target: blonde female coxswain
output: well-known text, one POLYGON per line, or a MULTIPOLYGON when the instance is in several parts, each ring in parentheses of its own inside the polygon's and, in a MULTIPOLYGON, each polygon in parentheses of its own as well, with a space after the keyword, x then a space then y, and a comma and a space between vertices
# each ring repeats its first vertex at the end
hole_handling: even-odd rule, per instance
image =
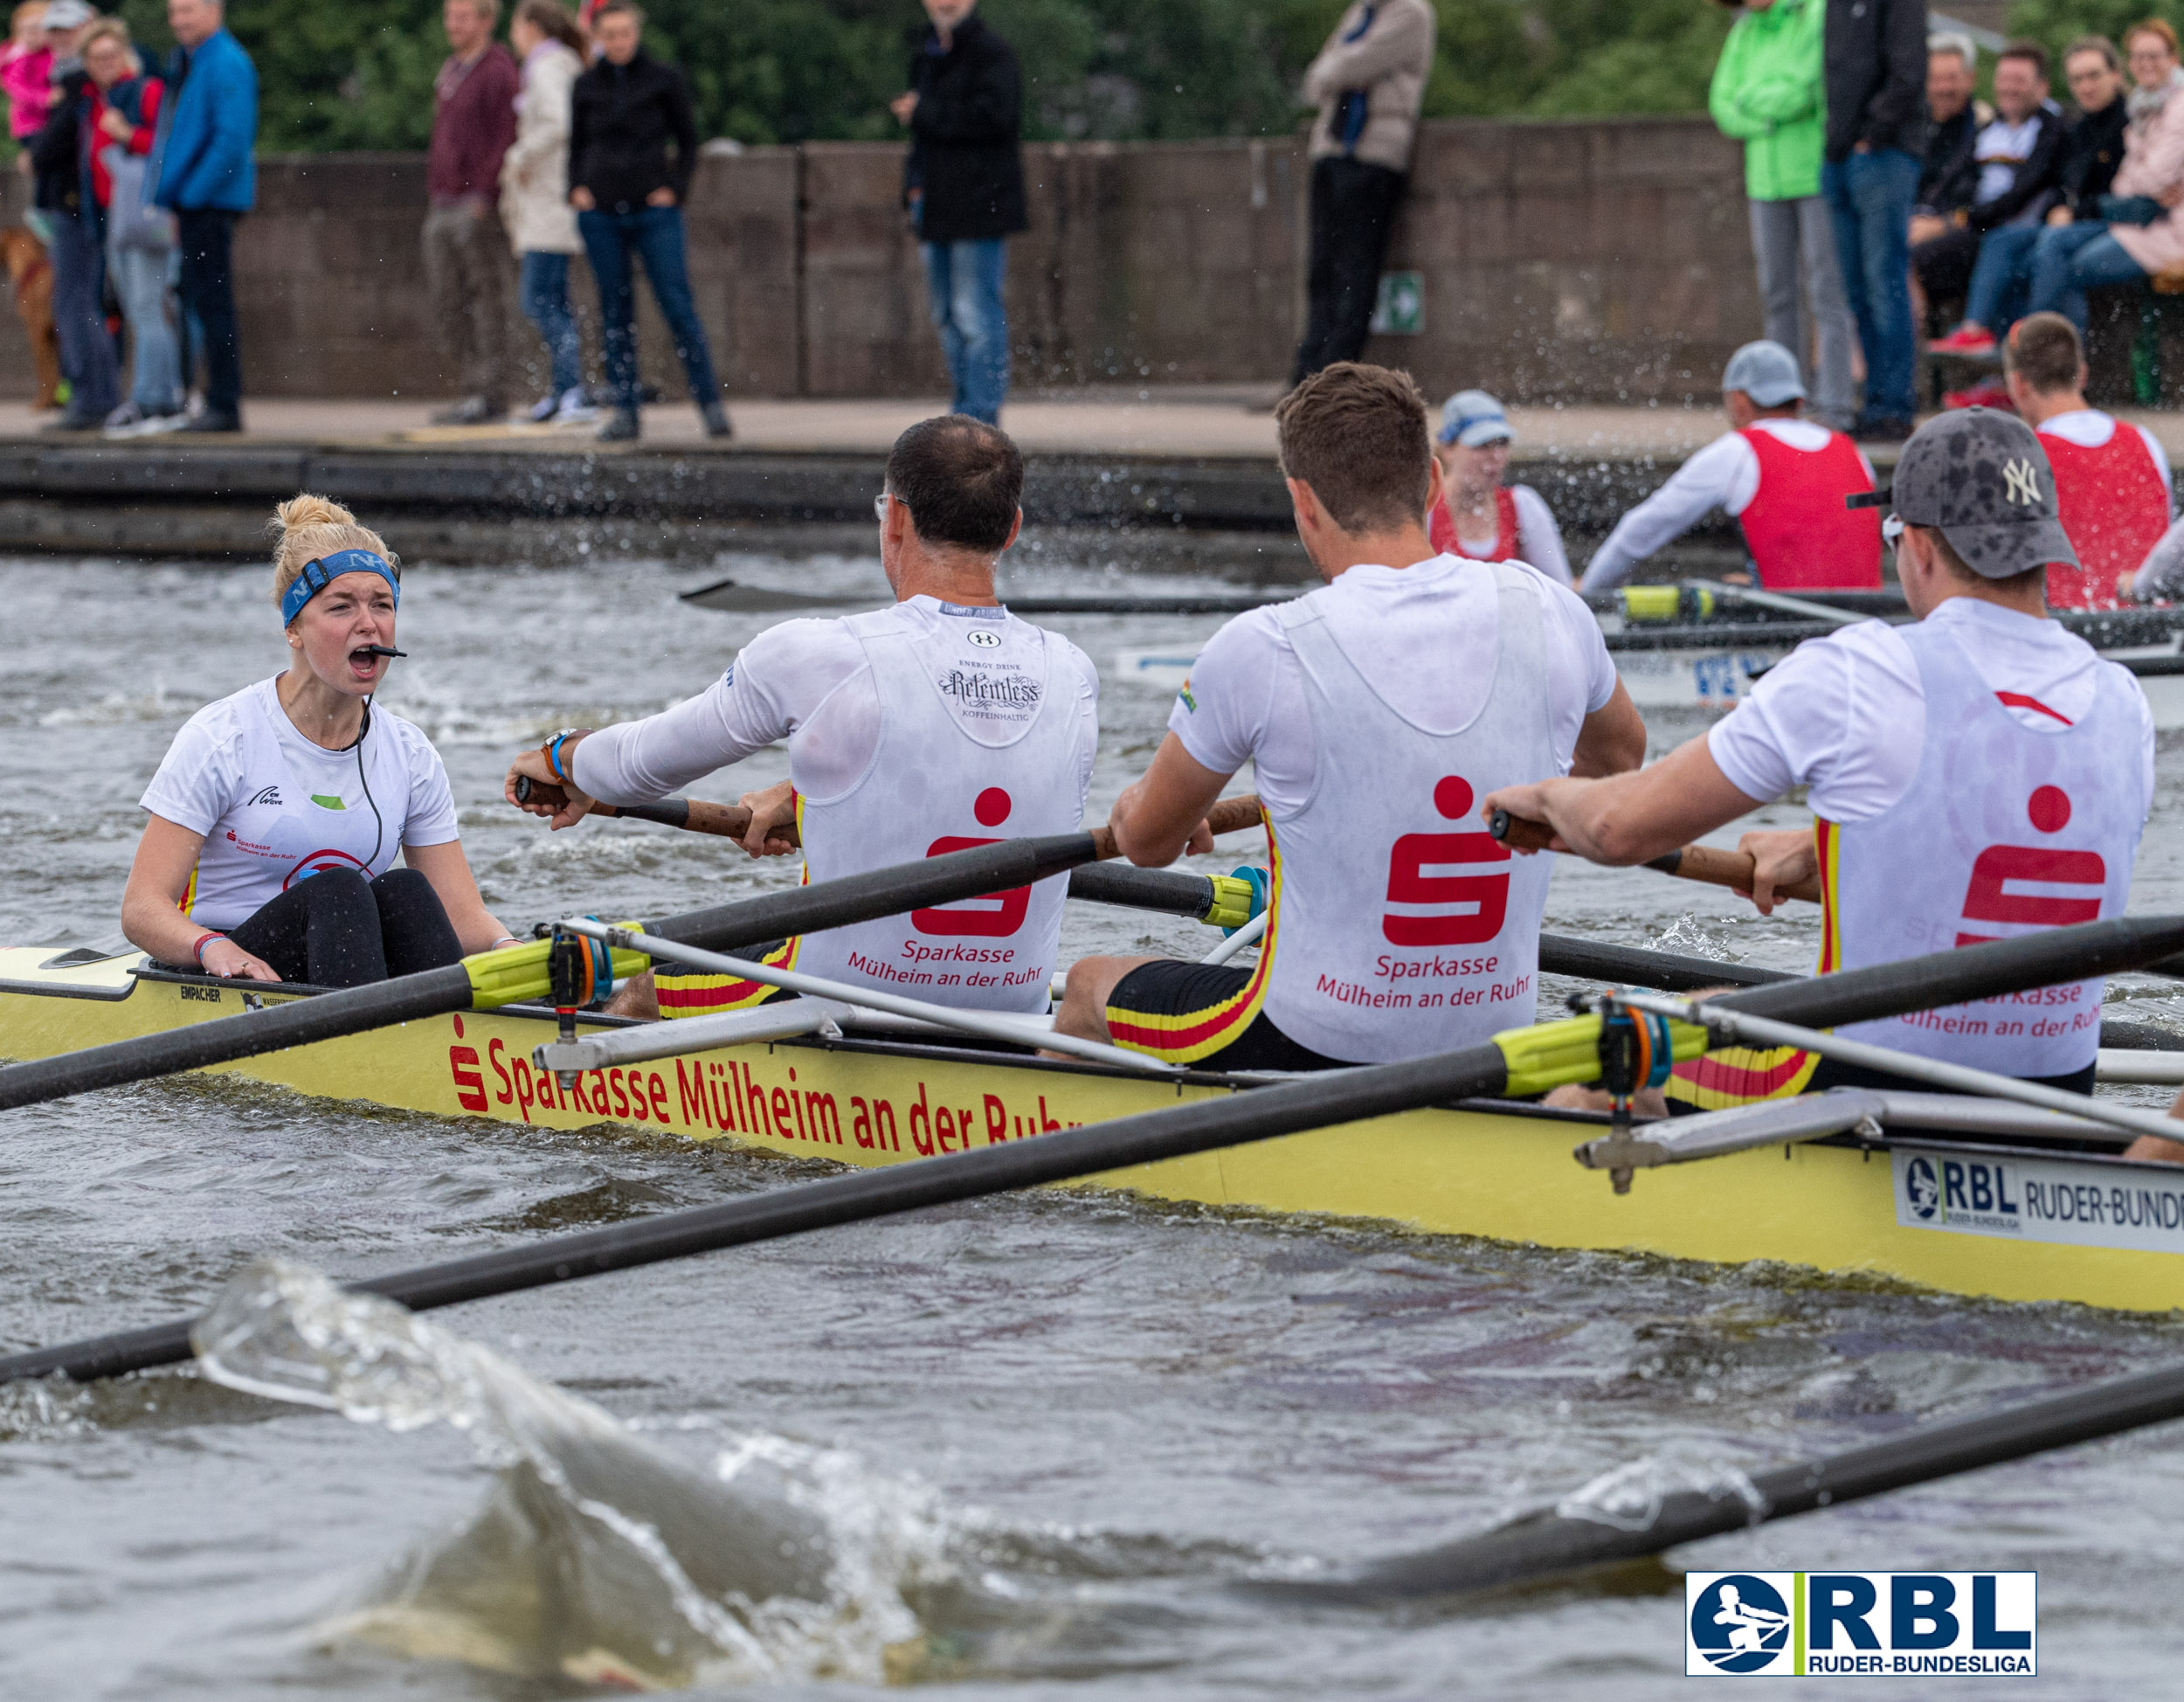
POLYGON ((469 953, 516 942, 485 908, 458 840, 455 809, 445 769, 428 739, 416 726, 370 702, 394 654, 399 566, 380 538, 327 499, 302 495, 279 506, 273 587, 292 655, 288 670, 202 709, 181 730, 141 801, 150 814, 128 881, 121 920, 128 937, 157 961, 227 977, 344 987, 446 965, 469 953), (398 850, 409 867, 390 868, 398 850))

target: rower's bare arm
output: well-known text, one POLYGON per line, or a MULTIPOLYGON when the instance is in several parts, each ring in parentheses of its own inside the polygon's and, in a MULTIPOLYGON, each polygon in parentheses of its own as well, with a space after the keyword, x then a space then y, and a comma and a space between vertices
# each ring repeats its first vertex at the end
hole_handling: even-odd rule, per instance
POLYGON ((1642 765, 1648 744, 1647 728, 1620 678, 1607 705, 1586 716, 1573 750, 1572 775, 1580 778, 1599 778, 1636 770, 1642 765))
POLYGON ((1750 897, 1762 915, 1772 915, 1776 905, 1784 902, 1783 889, 1816 882, 1819 874, 1815 835, 1810 828, 1800 830, 1773 830, 1748 833, 1740 837, 1738 850, 1754 858, 1754 885, 1748 892, 1739 889, 1739 896, 1750 897))
POLYGON ((1481 804, 1483 819, 1502 809, 1518 818, 1545 822, 1555 830, 1552 849, 1571 851, 1590 861, 1613 866, 1636 865, 1676 849, 1759 807, 1764 800, 1752 799, 1729 782, 1712 759, 1703 735, 1650 767, 1603 779, 1558 778, 1496 790, 1481 804))
POLYGON ((158 962, 188 967, 200 962, 209 974, 273 981, 280 979, 272 967, 222 937, 206 941, 201 960, 196 952, 197 942, 209 931, 190 920, 180 907, 198 859, 204 835, 156 814, 149 816, 129 874, 122 903, 122 928, 128 939, 158 962))
POLYGON ((430 846, 404 846, 404 862, 425 875, 440 903, 466 954, 485 951, 513 937, 496 917, 486 909, 459 840, 430 846))
POLYGON ((504 781, 504 797, 508 802, 530 813, 549 819, 550 828, 556 830, 573 826, 592 809, 594 799, 574 786, 557 779, 543 751, 532 748, 521 753, 511 765, 504 781), (534 782, 559 786, 567 801, 557 806, 520 801, 515 794, 518 778, 528 778, 534 782))
POLYGON ((753 857, 774 857, 791 854, 800 848, 800 839, 796 836, 796 792, 792 782, 784 780, 764 790, 743 793, 738 802, 751 813, 750 827, 739 843, 753 857))
POLYGON ((1121 793, 1109 819, 1118 848, 1132 862, 1142 867, 1165 867, 1187 849, 1195 854, 1213 851, 1214 843, 1205 818, 1231 777, 1206 768, 1188 755, 1177 734, 1168 732, 1144 777, 1121 793))

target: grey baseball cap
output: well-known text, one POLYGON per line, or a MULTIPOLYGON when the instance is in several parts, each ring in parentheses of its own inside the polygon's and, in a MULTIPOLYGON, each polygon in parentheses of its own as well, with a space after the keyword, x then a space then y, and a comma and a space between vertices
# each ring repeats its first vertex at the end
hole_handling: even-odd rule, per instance
POLYGON ((1747 342, 1734 352, 1724 373, 1722 391, 1744 392, 1759 407, 1778 407, 1807 398, 1794 356, 1781 344, 1763 339, 1747 342))
POLYGON ((1481 389, 1462 390, 1448 398, 1443 407, 1438 441, 1475 449, 1492 443, 1513 441, 1514 434, 1501 401, 1481 389))
POLYGON ((2055 474, 2034 430, 2014 414, 1975 407, 1948 412, 1919 428, 1900 451, 1890 492, 1896 514, 1907 524, 1938 527, 1960 558, 1981 576, 2000 580, 2047 564, 2080 565, 2075 550, 2059 522, 2055 474))
POLYGON ((82 0, 52 0, 43 16, 42 27, 49 31, 61 31, 73 29, 91 22, 95 15, 92 8, 82 0))

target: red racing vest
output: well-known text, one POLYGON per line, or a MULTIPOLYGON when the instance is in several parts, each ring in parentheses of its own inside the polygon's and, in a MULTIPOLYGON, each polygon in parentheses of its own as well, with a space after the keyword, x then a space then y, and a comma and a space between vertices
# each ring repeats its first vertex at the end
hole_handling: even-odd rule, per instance
POLYGON ((2088 447, 2042 431, 2039 439, 2055 473, 2059 518, 2079 557, 2079 568, 2049 565, 2047 575, 2047 603, 2053 609, 2111 609, 2122 605, 2116 589, 2118 574, 2135 571, 2169 528, 2169 494, 2139 431, 2117 421, 2108 442, 2098 447, 2088 447))
POLYGON ((1430 514, 1429 541, 1436 552, 1496 563, 1522 559, 1517 509, 1513 493, 1508 487, 1497 487, 1494 493, 1496 515, 1496 535, 1489 553, 1476 557, 1462 543, 1447 496, 1435 503, 1430 514))
POLYGON ((1740 432, 1757 456, 1760 477, 1756 492, 1738 518, 1764 589, 1786 592, 1803 590, 1875 590, 1880 588, 1881 529, 1877 509, 1846 509, 1843 499, 1874 488, 1858 451, 1848 436, 1831 431, 1826 446, 1813 453, 1797 449, 1756 426, 1740 432))

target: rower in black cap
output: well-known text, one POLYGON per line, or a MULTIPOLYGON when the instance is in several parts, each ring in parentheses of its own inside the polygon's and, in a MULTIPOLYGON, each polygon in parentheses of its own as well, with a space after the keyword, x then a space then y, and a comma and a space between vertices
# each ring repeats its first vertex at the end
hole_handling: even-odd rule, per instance
MULTIPOLYGON (((2134 678, 2047 616, 2043 582, 2049 564, 2077 564, 2058 520, 2054 476, 2035 433, 2013 416, 1976 408, 1951 412, 1920 429, 1901 452, 1886 528, 1914 625, 1863 622, 1801 645, 1706 734, 1641 771, 1595 780, 1552 778, 1493 792, 1482 806, 1552 825, 1556 845, 1606 865, 1639 864, 1696 839, 1804 785, 1814 819, 1810 829, 1745 834, 1756 864, 1754 903, 1770 915, 1781 889, 1816 879, 1823 895, 1822 973, 2121 913, 2153 788, 2153 720, 2134 678)), ((2098 979, 1968 1006, 1850 1026, 1847 1035, 1905 1052, 2091 1092, 2104 986, 2098 979)), ((1704 1110, 1843 1084, 1910 1085, 1786 1050, 1711 1054, 1680 1068, 1666 1091, 1677 1109, 1704 1110)), ((2184 1149, 2149 1141, 2150 1156, 2184 1157, 2184 1149)))

